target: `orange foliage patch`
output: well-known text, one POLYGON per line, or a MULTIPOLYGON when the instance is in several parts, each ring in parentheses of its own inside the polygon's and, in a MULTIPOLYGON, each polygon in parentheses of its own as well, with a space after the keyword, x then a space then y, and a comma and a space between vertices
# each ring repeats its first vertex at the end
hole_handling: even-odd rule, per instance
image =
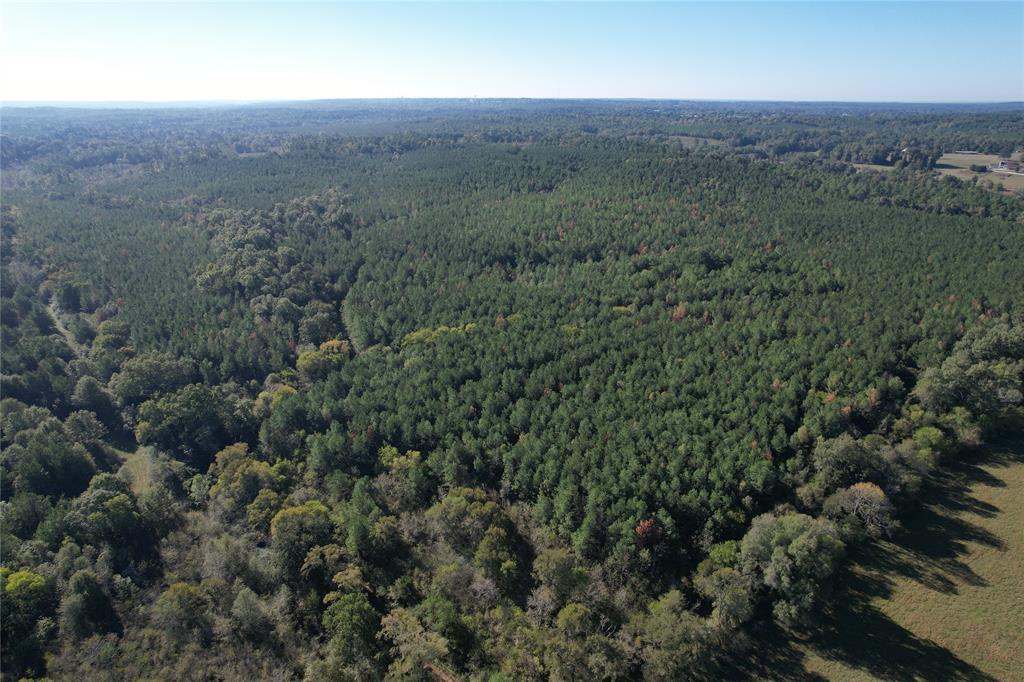
POLYGON ((658 527, 656 521, 652 519, 644 519, 636 526, 634 530, 638 546, 642 548, 650 548, 660 542, 662 535, 661 531, 658 527))

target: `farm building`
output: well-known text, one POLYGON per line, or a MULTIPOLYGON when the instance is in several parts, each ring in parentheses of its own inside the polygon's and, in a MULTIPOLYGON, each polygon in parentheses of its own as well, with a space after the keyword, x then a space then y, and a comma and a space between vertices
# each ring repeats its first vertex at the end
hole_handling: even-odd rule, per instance
POLYGON ((997 162, 989 165, 989 170, 999 172, 1008 172, 1019 173, 1024 172, 1024 164, 1020 161, 1009 159, 1001 159, 997 162))

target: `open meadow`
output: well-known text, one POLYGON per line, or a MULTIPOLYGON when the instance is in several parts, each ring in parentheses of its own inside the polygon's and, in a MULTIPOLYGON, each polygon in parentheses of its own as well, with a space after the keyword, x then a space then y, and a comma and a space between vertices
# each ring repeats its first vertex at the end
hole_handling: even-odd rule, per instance
POLYGON ((987 165, 998 162, 1001 157, 991 154, 964 154, 946 153, 940 158, 936 168, 940 174, 952 175, 968 181, 974 177, 979 177, 979 184, 989 180, 997 186, 1002 185, 1003 191, 1008 193, 1024 191, 1024 175, 994 172, 988 172, 980 173, 970 170, 971 165, 987 165))
POLYGON ((820 634, 779 650, 758 654, 744 671, 756 679, 822 679, 838 681, 884 680, 1019 680, 1024 669, 1024 634, 1019 626, 1024 601, 1024 441, 991 446, 943 469, 928 485, 922 497, 927 502, 904 520, 902 529, 893 540, 863 547, 838 588, 820 634))

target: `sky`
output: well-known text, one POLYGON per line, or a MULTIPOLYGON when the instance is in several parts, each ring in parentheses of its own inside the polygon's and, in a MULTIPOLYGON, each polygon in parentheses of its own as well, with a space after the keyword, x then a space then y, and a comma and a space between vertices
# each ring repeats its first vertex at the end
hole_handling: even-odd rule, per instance
POLYGON ((0 101, 233 101, 353 98, 434 97, 637 98, 830 101, 1024 101, 1024 1, 999 2, 621 2, 303 3, 291 2, 65 3, 0 1, 0 101))

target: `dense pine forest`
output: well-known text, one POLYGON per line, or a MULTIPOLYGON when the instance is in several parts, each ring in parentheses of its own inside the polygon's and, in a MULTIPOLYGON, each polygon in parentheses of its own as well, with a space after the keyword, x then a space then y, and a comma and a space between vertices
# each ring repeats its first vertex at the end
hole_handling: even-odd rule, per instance
POLYGON ((1024 197, 933 171, 943 153, 966 149, 1020 159, 1024 138, 1020 106, 742 104, 627 101, 411 101, 149 109, 3 108, 0 488, 3 679, 173 680, 671 680, 728 678, 768 623, 795 637, 814 629, 850 548, 892 534, 932 470, 1004 433, 1024 431, 1024 197))

